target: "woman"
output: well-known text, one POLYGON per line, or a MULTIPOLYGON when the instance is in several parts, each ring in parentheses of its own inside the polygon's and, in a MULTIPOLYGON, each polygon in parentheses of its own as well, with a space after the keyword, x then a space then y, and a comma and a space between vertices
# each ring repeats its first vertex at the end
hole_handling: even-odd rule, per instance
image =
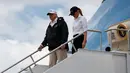
POLYGON ((72 54, 76 52, 79 48, 84 48, 86 44, 87 40, 87 30, 86 32, 87 28, 87 21, 85 17, 83 15, 81 9, 75 6, 73 6, 70 10, 70 15, 74 17, 73 30, 73 37, 74 37, 82 33, 84 33, 82 35, 75 39, 74 39, 73 43, 76 49, 72 48, 72 54))

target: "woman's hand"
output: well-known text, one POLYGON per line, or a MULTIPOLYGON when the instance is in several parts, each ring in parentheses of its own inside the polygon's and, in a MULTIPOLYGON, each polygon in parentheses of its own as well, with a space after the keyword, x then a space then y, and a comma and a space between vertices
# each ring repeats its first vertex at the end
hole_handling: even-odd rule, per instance
POLYGON ((82 48, 84 48, 86 44, 86 41, 83 41, 82 46, 82 48))
POLYGON ((84 39, 82 43, 82 48, 86 48, 85 47, 87 40, 87 32, 84 32, 84 39))

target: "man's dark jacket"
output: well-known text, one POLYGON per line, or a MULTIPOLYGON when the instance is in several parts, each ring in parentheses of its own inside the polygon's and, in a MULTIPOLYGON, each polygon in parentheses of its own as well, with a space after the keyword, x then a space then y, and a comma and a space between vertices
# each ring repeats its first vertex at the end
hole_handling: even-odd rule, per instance
MULTIPOLYGON (((66 23, 63 18, 64 17, 58 17, 57 22, 58 23, 55 23, 52 27, 49 23, 49 25, 46 31, 46 35, 43 42, 42 43, 43 46, 47 46, 48 45, 50 51, 54 49, 64 43, 67 42, 68 38, 68 33, 69 35, 68 31, 68 28, 66 23)), ((68 45, 67 43, 66 48, 68 51, 68 45)))

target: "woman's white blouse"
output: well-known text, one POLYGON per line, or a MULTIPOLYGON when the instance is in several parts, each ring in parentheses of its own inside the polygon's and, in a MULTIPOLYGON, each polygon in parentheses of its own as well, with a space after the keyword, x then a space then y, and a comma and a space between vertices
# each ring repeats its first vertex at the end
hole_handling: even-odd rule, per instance
POLYGON ((87 19, 83 16, 79 16, 78 18, 74 20, 73 27, 73 35, 82 33, 86 31, 87 29, 87 19))

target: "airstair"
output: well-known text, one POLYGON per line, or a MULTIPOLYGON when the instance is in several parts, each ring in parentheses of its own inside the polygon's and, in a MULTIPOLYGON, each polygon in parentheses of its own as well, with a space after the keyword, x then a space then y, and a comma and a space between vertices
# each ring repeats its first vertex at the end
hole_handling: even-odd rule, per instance
MULTIPOLYGON (((34 58, 32 56, 37 53, 39 52, 37 51, 36 51, 32 53, 23 59, 18 62, 14 64, 8 68, 2 71, 1 73, 7 73, 7 71, 11 69, 20 63, 29 58, 31 58, 33 62, 33 63, 24 68, 18 72, 15 73, 130 73, 130 54, 129 50, 128 52, 119 51, 111 52, 106 52, 102 50, 102 32, 98 30, 87 30, 87 32, 95 32, 100 34, 100 50, 98 51, 92 51, 85 49, 79 49, 79 51, 67 58, 61 62, 57 64, 51 68, 49 68, 49 67, 45 65, 40 65, 36 63, 40 61, 43 59, 60 48, 62 46, 68 43, 72 43, 72 47, 75 48, 75 47, 72 42, 73 40, 83 34, 83 33, 80 34, 75 37, 67 42, 66 42, 55 49, 49 53, 42 57, 36 61, 34 61, 34 58)), ((105 31, 108 32, 112 30, 116 30, 114 29, 109 30, 105 31)), ((115 29, 118 30, 120 29, 115 29)), ((128 41, 129 43, 129 40, 128 41)))

